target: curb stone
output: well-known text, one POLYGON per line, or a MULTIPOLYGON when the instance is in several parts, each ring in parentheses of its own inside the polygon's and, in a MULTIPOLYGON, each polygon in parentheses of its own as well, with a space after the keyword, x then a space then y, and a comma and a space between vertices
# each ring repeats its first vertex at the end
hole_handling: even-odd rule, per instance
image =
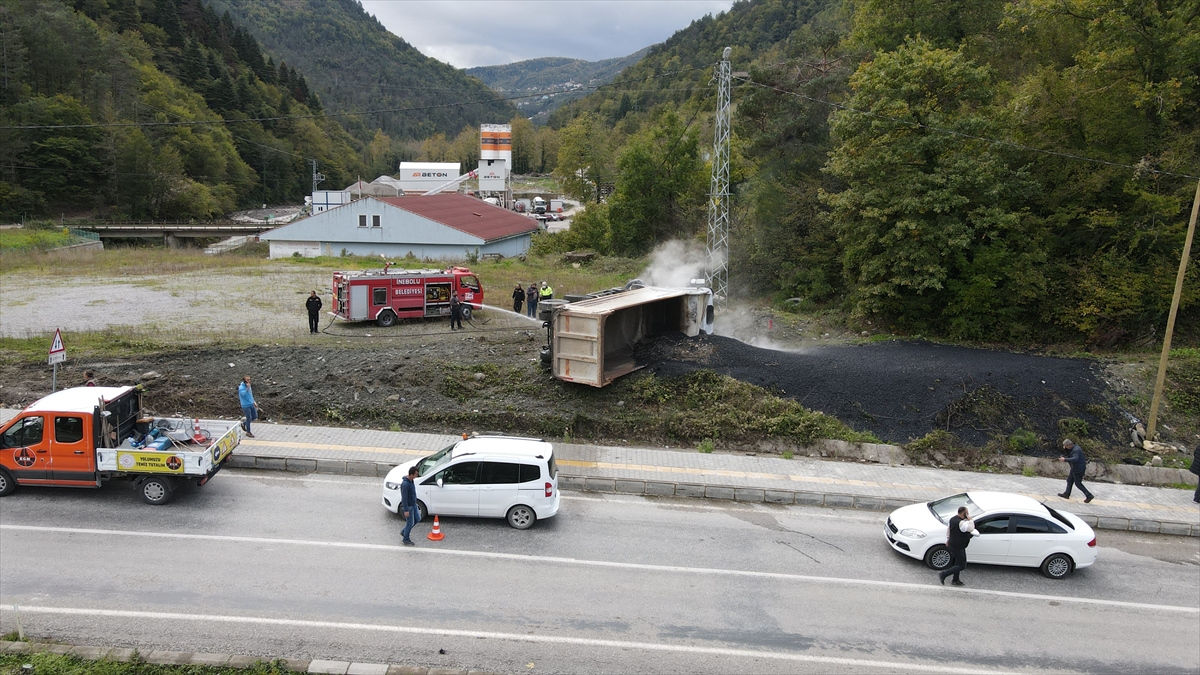
MULTIPOLYGON (((696 498, 755 503, 791 504, 859 510, 890 511, 913 502, 875 496, 855 495, 833 492, 793 491, 747 486, 712 485, 574 475, 559 472, 559 488, 584 492, 613 493, 652 496, 696 498)), ((232 468, 258 469, 342 475, 385 476, 392 465, 348 460, 309 460, 301 470, 293 461, 280 458, 235 453, 228 465, 232 468)), ((1082 519, 1095 529, 1159 533, 1178 536, 1200 537, 1200 523, 1083 515, 1082 519)))
POLYGON ((141 662, 159 665, 200 666, 246 669, 261 663, 282 661, 286 668, 294 672, 353 675, 495 675, 486 671, 459 669, 431 668, 400 664, 388 664, 342 661, 260 657, 211 653, 174 652, 153 650, 141 653, 134 649, 68 645, 59 643, 43 643, 0 640, 0 654, 23 654, 50 653, 68 655, 87 661, 141 662))

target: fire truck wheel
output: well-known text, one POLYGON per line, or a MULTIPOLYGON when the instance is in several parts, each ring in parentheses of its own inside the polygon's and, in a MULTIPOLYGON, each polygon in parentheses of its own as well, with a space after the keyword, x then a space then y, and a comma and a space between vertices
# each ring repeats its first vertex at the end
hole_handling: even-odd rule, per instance
POLYGON ((397 318, 395 314, 389 310, 384 310, 377 317, 376 322, 378 326, 386 328, 395 325, 397 318))
POLYGON ((167 503, 172 498, 172 484, 168 479, 156 477, 148 479, 141 483, 139 490, 142 498, 146 503, 154 505, 161 505, 167 503))
POLYGON ((7 470, 0 468, 0 497, 6 496, 14 492, 17 486, 15 481, 11 475, 7 470))
POLYGON ((461 307, 461 311, 462 319, 466 321, 470 321, 472 317, 472 307, 464 302, 461 307))

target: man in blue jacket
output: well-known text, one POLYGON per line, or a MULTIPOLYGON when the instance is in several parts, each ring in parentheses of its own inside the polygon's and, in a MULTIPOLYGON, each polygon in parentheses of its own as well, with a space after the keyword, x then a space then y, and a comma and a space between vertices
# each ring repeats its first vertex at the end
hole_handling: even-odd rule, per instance
POLYGON ((406 519, 406 524, 402 531, 402 544, 407 545, 415 545, 410 536, 411 531, 420 518, 420 514, 416 501, 414 480, 418 473, 416 465, 409 468, 408 473, 401 481, 401 493, 400 508, 403 515, 406 519))
POLYGON ((1065 492, 1057 495, 1065 499, 1069 499, 1073 486, 1078 486, 1085 496, 1085 504, 1093 500, 1094 496, 1082 483, 1087 465, 1081 446, 1075 443, 1070 439, 1063 439, 1062 448, 1069 454, 1064 457, 1060 457, 1060 461, 1067 461, 1070 465, 1065 492))
POLYGON ((243 381, 239 384, 238 389, 239 401, 245 420, 243 424, 247 437, 254 438, 254 436, 251 432, 251 422, 258 418, 258 408, 253 395, 250 376, 243 376, 243 381))

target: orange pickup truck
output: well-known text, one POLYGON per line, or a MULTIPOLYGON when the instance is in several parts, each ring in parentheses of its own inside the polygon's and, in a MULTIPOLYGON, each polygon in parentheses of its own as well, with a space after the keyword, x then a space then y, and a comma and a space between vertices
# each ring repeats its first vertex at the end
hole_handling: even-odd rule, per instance
POLYGON ((0 427, 0 497, 10 494, 19 486, 97 487, 112 480, 134 481, 143 500, 151 504, 166 504, 180 483, 188 480, 202 486, 222 469, 241 439, 239 421, 205 421, 203 430, 192 419, 144 417, 140 390, 133 387, 78 387, 55 392, 35 402, 0 427))

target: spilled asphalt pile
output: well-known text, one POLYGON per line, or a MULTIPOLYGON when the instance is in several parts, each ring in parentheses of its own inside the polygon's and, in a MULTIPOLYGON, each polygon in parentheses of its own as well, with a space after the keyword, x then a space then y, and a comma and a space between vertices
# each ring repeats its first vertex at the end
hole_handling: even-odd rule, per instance
POLYGON ((786 350, 764 349, 722 336, 687 338, 677 333, 640 344, 634 358, 658 376, 673 377, 705 368, 763 388, 835 417, 858 431, 870 431, 885 442, 903 444, 941 428, 970 445, 981 447, 993 439, 1022 430, 1036 434, 1038 441, 1023 451, 1030 455, 1057 456, 1059 439, 1065 434, 1083 435, 1113 445, 1121 445, 1126 423, 1115 394, 1106 383, 1100 361, 1041 356, 900 340, 858 345, 838 345, 786 350))

